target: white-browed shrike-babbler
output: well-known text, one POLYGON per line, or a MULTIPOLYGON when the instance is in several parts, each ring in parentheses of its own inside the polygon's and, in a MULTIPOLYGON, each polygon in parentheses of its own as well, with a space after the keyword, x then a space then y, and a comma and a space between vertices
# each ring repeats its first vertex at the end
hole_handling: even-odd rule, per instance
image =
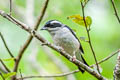
MULTIPOLYGON (((56 20, 51 20, 45 23, 47 24, 43 25, 45 26, 40 29, 42 30, 46 30, 51 34, 54 44, 55 44, 60 47, 66 52, 73 57, 73 61, 75 58, 77 59, 87 65, 88 65, 84 59, 82 55, 82 53, 84 53, 83 49, 79 40, 76 36, 74 32, 73 32, 71 28, 66 25, 65 25, 60 22, 56 20)), ((78 67, 81 72, 83 73, 84 71, 84 69, 83 69, 79 67, 78 67)))

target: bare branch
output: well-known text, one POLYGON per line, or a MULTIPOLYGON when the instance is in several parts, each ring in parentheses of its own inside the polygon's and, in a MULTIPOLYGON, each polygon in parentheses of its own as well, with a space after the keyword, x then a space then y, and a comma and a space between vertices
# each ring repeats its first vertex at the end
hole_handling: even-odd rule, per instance
MULTIPOLYGON (((29 45, 33 38, 33 37, 34 36, 30 35, 21 49, 20 48, 19 54, 17 58, 17 60, 15 64, 14 69, 14 70, 12 71, 17 72, 19 64, 20 61, 25 51, 29 45)), ((43 6, 42 10, 39 17, 38 18, 38 19, 34 27, 35 30, 37 30, 39 25, 41 22, 43 18, 43 17, 45 14, 48 4, 49 0, 46 0, 44 5, 43 6)), ((15 21, 19 26, 20 26, 24 27, 25 29, 24 25, 25 27, 26 25, 25 26, 22 22, 21 24, 23 25, 18 24, 21 22, 17 23, 16 21, 15 19, 15 21)), ((28 25, 26 28, 26 30, 30 30, 29 29, 28 25)), ((15 77, 12 79, 15 80, 15 77)), ((14 21, 14 19, 12 19, 13 21, 14 21)), ((11 18, 12 18, 12 17, 11 16, 11 18)))
POLYGON ((120 50, 117 58, 117 62, 115 66, 114 72, 113 76, 114 74, 114 80, 120 80, 120 50))
MULTIPOLYGON (((38 53, 39 49, 37 46, 39 45, 35 44, 31 50, 32 51, 29 56, 28 59, 30 65, 28 66, 32 66, 31 67, 35 72, 36 70, 38 75, 43 75, 43 74, 47 75, 51 74, 45 69, 47 68, 41 67, 42 63, 41 65, 37 60, 38 53), (33 64, 35 65, 32 65, 33 64)), ((55 80, 55 78, 53 77, 51 78, 44 79, 47 80, 55 80)), ((34 40, 37 41, 39 40, 34 40)))
POLYGON ((22 77, 21 69, 19 69, 20 74, 21 78, 21 80, 23 80, 23 75, 22 77))
POLYGON ((119 18, 117 10, 114 3, 114 0, 111 0, 111 1, 115 14, 118 21, 120 24, 120 18, 119 18))
MULTIPOLYGON (((38 76, 33 76, 23 77, 23 79, 36 78, 45 78, 58 77, 62 77, 70 75, 74 73, 76 73, 80 70, 74 70, 76 71, 68 72, 60 74, 48 75, 49 76, 44 75, 38 76)), ((18 80, 21 80, 21 78, 18 78, 18 80)))
POLYGON ((85 27, 87 32, 88 38, 88 42, 92 52, 97 66, 97 69, 100 75, 100 72, 97 60, 94 49, 93 49, 91 41, 90 33, 88 32, 91 30, 88 30, 85 18, 84 7, 83 3, 81 2, 82 11, 83 15, 83 19, 85 24, 85 27))
POLYGON ((85 7, 86 5, 90 0, 87 0, 85 1, 83 6, 85 7))
MULTIPOLYGON (((43 46, 43 49, 47 55, 49 59, 51 59, 54 64, 55 62, 55 65, 59 68, 61 72, 65 73, 66 71, 69 75, 69 71, 71 73, 70 71, 72 70, 69 69, 69 65, 68 67, 67 65, 63 63, 62 59, 58 58, 58 56, 57 56, 50 51, 50 48, 49 48, 45 46, 43 46), (59 63, 59 64, 58 65, 58 63, 59 63)), ((68 76, 70 75, 66 76, 66 80, 76 80, 74 74, 74 72, 73 75, 68 76)), ((73 72, 75 71, 72 71, 72 73, 73 72)), ((79 73, 79 70, 78 71, 79 73)))
POLYGON ((9 13, 11 16, 12 12, 12 0, 10 0, 10 13, 9 13))
POLYGON ((7 72, 11 72, 8 67, 4 64, 4 63, 0 58, 0 61, 6 70, 7 72))
POLYGON ((0 73, 0 74, 3 80, 5 80, 5 79, 1 72, 0 73))
MULTIPOLYGON (((68 53, 65 52, 60 49, 58 49, 59 48, 54 45, 48 42, 48 41, 43 38, 42 36, 35 32, 37 32, 29 28, 27 28, 27 26, 23 26, 23 24, 21 24, 22 25, 22 29, 26 30, 27 32, 29 32, 30 34, 37 38, 37 39, 40 40, 42 43, 46 43, 46 46, 47 46, 61 53, 60 54, 67 58, 68 60, 72 60, 72 57, 68 53)), ((70 61, 75 64, 76 66, 79 66, 95 77, 100 80, 106 80, 107 79, 100 75, 100 74, 97 73, 96 71, 95 71, 83 63, 76 59, 76 60, 73 61, 70 61)), ((3 11, 0 11, 0 15, 9 20, 12 22, 12 21, 15 21, 15 23, 18 23, 18 22, 16 22, 16 21, 18 21, 18 20, 12 20, 12 21, 9 19, 10 17, 9 16, 3 16, 6 15, 6 13, 3 13, 3 11), (2 12, 2 13, 1 12, 2 12)), ((13 18, 14 19, 14 18, 13 18)), ((18 24, 19 25, 19 24, 18 24)))
POLYGON ((116 54, 118 54, 119 51, 120 53, 120 49, 116 51, 111 54, 105 58, 98 62, 98 64, 100 64, 106 61, 112 57, 116 54))
MULTIPOLYGON (((36 78, 43 78, 56 77, 62 77, 66 76, 80 72, 78 69, 73 71, 60 74, 51 75, 45 76, 47 75, 43 76, 42 75, 40 76, 33 76, 23 77, 23 79, 36 78)), ((120 49, 116 51, 111 54, 105 58, 98 62, 98 64, 100 64, 106 61, 112 57, 119 52, 120 52, 120 49)), ((91 67, 93 67, 94 64, 90 66, 91 67)), ((18 80, 21 80, 21 78, 18 78, 18 80)))
POLYGON ((4 44, 4 45, 8 52, 11 57, 15 59, 13 60, 16 61, 16 60, 12 53, 8 47, 6 42, 1 32, 0 31, 0 36, 4 44))

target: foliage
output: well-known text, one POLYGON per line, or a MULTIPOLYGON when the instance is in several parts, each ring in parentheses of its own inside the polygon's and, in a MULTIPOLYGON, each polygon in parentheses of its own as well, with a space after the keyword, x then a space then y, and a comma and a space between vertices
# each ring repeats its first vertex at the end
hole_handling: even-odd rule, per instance
MULTIPOLYGON (((86 15, 88 17, 85 17, 88 26, 92 25, 91 26, 91 31, 92 43, 96 53, 98 61, 99 60, 100 60, 108 55, 112 52, 119 48, 120 48, 120 43, 119 45, 120 37, 120 28, 118 22, 117 22, 112 10, 109 1, 102 0, 98 0, 94 1, 91 0, 88 4, 85 9, 86 15), (95 3, 96 5, 93 4, 95 3)), ((80 5, 80 1, 78 0, 51 0, 45 17, 44 18, 40 27, 48 20, 55 19, 62 21, 65 24, 76 30, 78 38, 82 36, 87 36, 86 35, 86 34, 83 27, 76 27, 79 26, 66 19, 67 15, 68 16, 76 23, 82 26, 84 26, 83 19, 83 17, 79 15, 73 15, 76 14, 81 14, 80 9, 81 11, 80 5)), ((21 62, 19 67, 24 75, 30 75, 32 74, 37 75, 41 73, 42 75, 43 71, 40 72, 36 67, 35 69, 36 64, 31 61, 35 61, 32 59, 37 56, 36 60, 40 70, 45 70, 45 72, 51 74, 62 73, 62 71, 54 62, 50 57, 40 45, 38 41, 33 41, 29 47, 26 51, 21 62), (35 51, 35 48, 39 49, 38 50, 37 54, 32 55, 34 54, 30 53, 35 51)), ((24 43, 27 38, 28 34, 8 21, 0 17, 0 30, 3 34, 7 42, 10 49, 15 56, 18 55, 18 52, 21 47, 24 43)), ((115 56, 109 60, 101 65, 101 66, 103 70, 102 74, 106 77, 111 79, 113 76, 113 69, 115 64, 116 58, 116 56, 115 56)), ((12 58, 9 58, 8 52, 6 50, 4 46, 2 41, 0 39, 0 57, 5 63, 11 69, 13 69, 14 62, 12 58)), ((27 0, 15 0, 15 4, 17 9, 16 11, 20 9, 21 15, 16 14, 14 10, 13 14, 19 18, 22 22, 25 22, 25 17, 21 17, 22 14, 22 16, 24 15, 26 11, 25 2, 27 0)), ((84 56, 86 60, 89 64, 90 65, 95 63, 87 43, 83 41, 81 41, 81 43, 85 51, 85 55, 84 56)), ((57 58, 61 59, 64 64, 67 65, 70 70, 74 70, 78 68, 54 51, 50 50, 47 52, 50 52, 54 54, 57 58)), ((97 80, 86 72, 84 73, 86 74, 76 73, 75 76, 76 79, 80 77, 81 79, 82 80, 97 80)), ((43 0, 34 0, 36 1, 35 6, 35 18, 38 16, 42 5, 43 0)), ((9 10, 8 6, 7 1, 3 0, 1 0, 0 5, 0 9, 3 9, 8 12, 9 10)), ((52 42, 50 35, 46 32, 37 31, 48 40, 52 42)), ((66 76, 62 78, 54 78, 57 80, 66 80, 66 76)), ((7 74, 5 78, 8 76, 9 77, 13 75, 15 75, 15 73, 11 73, 7 74)), ((33 80, 43 80, 43 78, 41 79, 30 79, 33 80)), ((85 38, 84 37, 81 39, 85 40, 85 38)), ((118 1, 117 4, 119 4, 120 3, 118 1)), ((119 5, 117 6, 119 9, 119 5)))
MULTIPOLYGON (((71 15, 73 16, 69 16, 68 19, 70 18, 71 19, 76 23, 80 25, 85 27, 85 25, 83 17, 79 15, 71 15)), ((90 27, 91 23, 92 25, 92 20, 90 16, 86 16, 88 17, 85 17, 85 20, 87 27, 90 27)))

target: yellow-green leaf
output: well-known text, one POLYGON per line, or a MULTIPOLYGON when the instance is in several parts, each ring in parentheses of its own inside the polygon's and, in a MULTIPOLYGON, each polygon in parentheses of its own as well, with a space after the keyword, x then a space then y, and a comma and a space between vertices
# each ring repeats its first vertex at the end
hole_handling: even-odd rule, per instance
POLYGON ((11 73, 3 74, 3 75, 5 79, 8 78, 12 77, 12 76, 16 75, 16 72, 9 72, 11 73))
POLYGON ((10 58, 6 59, 1 59, 4 61, 10 61, 15 59, 13 58, 10 58))
MULTIPOLYGON (((78 15, 71 15, 73 16, 69 16, 68 19, 71 19, 76 23, 82 26, 85 26, 85 24, 82 16, 78 15)), ((92 20, 90 16, 86 16, 88 17, 85 17, 85 20, 88 28, 92 23, 92 20)))

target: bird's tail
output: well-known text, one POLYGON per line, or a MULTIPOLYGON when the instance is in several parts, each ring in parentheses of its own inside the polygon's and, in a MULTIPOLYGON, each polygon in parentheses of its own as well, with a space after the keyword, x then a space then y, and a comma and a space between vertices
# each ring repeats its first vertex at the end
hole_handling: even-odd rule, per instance
MULTIPOLYGON (((81 52, 77 53, 76 54, 76 58, 88 66, 89 66, 83 57, 81 53, 81 52)), ((85 72, 84 69, 83 69, 80 67, 77 68, 83 73, 85 72)))

